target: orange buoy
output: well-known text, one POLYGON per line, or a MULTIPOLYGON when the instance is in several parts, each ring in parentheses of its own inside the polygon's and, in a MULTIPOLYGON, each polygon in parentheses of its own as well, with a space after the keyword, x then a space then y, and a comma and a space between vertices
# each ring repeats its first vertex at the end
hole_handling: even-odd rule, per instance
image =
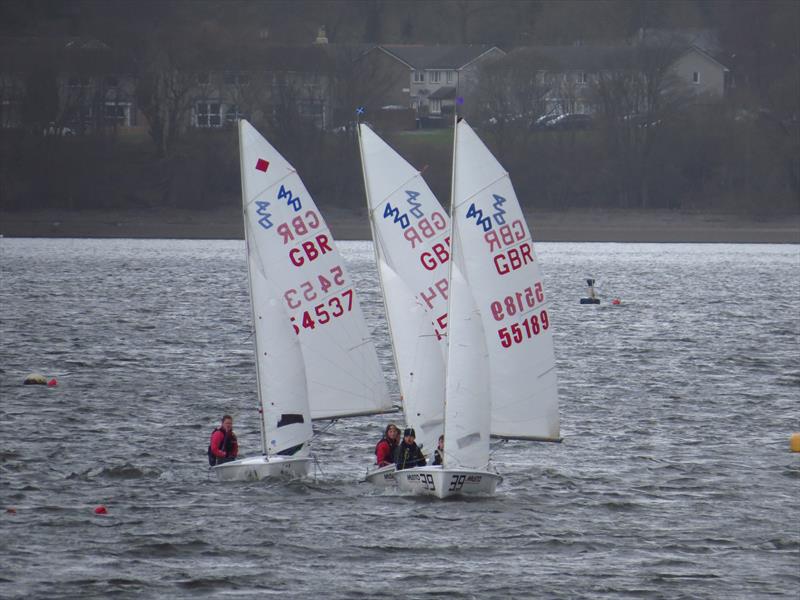
POLYGON ((47 382, 47 386, 50 387, 56 387, 58 384, 57 380, 54 377, 47 382))
POLYGON ((107 508, 103 505, 99 505, 94 509, 94 513, 100 515, 104 515, 108 513, 108 512, 107 508))
POLYGON ((16 514, 17 512, 17 510, 13 507, 9 507, 6 509, 6 513, 11 514, 16 514))
POLYGON ((800 433, 796 432, 790 436, 790 450, 793 452, 800 452, 800 433))
POLYGON ((618 298, 616 298, 611 301, 612 306, 613 305, 619 305, 621 304, 621 300, 618 298))

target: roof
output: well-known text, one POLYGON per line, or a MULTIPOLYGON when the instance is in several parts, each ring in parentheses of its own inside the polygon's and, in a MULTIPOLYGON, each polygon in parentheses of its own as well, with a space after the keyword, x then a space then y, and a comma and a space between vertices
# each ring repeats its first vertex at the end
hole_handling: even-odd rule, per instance
POLYGON ((382 45, 378 47, 411 68, 420 70, 431 69, 461 69, 480 57, 494 49, 503 52, 497 46, 489 45, 437 45, 433 46, 417 45, 382 45))
POLYGON ((663 51, 669 53, 664 56, 675 60, 689 52, 696 52, 717 63, 722 69, 727 68, 717 59, 701 49, 694 46, 667 46, 645 45, 641 46, 621 45, 611 46, 589 45, 579 46, 535 46, 520 48, 508 55, 512 57, 523 57, 540 66, 542 70, 599 72, 608 69, 635 69, 642 59, 642 53, 657 52, 663 51))
POLYGON ((101 73, 130 73, 133 69, 132 61, 126 55, 110 47, 104 42, 95 38, 15 36, 0 36, 0 70, 11 72, 22 72, 46 66, 59 70, 101 73))
POLYGON ((631 68, 635 64, 636 56, 636 49, 630 46, 582 46, 536 46, 521 48, 512 53, 515 57, 525 56, 533 62, 541 64, 542 70, 571 71, 582 71, 595 72, 611 68, 631 68))

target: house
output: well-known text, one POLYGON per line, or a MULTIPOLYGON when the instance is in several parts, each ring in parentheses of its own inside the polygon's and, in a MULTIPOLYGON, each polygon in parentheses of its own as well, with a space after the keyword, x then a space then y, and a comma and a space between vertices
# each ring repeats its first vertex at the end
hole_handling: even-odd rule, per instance
MULTIPOLYGON (((590 113, 595 111, 596 93, 600 83, 616 77, 635 77, 641 80, 659 78, 661 91, 679 94, 695 103, 713 103, 723 99, 729 79, 729 69, 706 51, 695 46, 681 46, 641 44, 637 45, 593 45, 525 47, 514 50, 509 56, 517 60, 522 56, 536 67, 541 85, 547 88, 544 111, 551 114, 590 113)), ((631 107, 634 112, 638 107, 631 107)))
POLYGON ((99 40, 76 38, 4 37, 0 40, 0 53, 4 58, 0 72, 0 128, 42 127, 44 133, 82 133, 89 130, 135 126, 140 118, 135 107, 135 80, 128 62, 99 40))
POLYGON ((475 86, 479 66, 486 60, 504 55, 504 51, 496 46, 486 45, 438 45, 434 46, 416 45, 378 45, 370 53, 387 55, 400 68, 394 67, 397 71, 396 81, 390 93, 393 102, 413 109, 421 120, 432 124, 442 119, 443 115, 451 114, 457 97, 467 97, 475 86))
POLYGON ((203 68, 193 72, 194 82, 190 92, 191 102, 189 125, 199 128, 217 128, 234 125, 239 118, 277 117, 284 118, 290 111, 324 129, 330 126, 333 107, 331 96, 332 77, 336 63, 327 48, 318 45, 308 46, 265 46, 249 48, 243 52, 219 52, 214 60, 204 62, 203 68), (236 62, 229 60, 230 56, 236 56, 236 62))

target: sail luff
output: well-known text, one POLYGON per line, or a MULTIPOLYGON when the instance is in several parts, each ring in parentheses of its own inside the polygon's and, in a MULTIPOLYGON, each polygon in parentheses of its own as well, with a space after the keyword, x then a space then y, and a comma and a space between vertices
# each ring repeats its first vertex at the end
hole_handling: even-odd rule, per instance
POLYGON ((446 368, 445 419, 445 468, 487 469, 488 465, 491 412, 488 361, 484 331, 474 296, 474 286, 465 267, 466 251, 462 233, 464 217, 459 209, 461 193, 458 175, 464 166, 459 148, 457 119, 454 129, 453 178, 451 196, 451 252, 448 342, 448 352, 446 368))
MULTIPOLYGON (((246 197, 245 208, 254 297, 263 292, 267 301, 255 304, 262 313, 261 323, 269 321, 273 326, 264 330, 264 335, 274 336, 276 344, 259 344, 259 359, 280 367, 266 381, 262 374, 261 390, 270 389, 269 399, 264 399, 264 407, 298 400, 296 390, 301 390, 310 410, 309 420, 386 412, 392 409, 376 352, 354 286, 328 227, 295 169, 248 122, 242 124, 246 197), (285 384, 293 377, 298 378, 295 385, 285 384)), ((291 419, 283 419, 282 427, 289 428, 291 419)))
MULTIPOLYGON (((255 330, 256 317, 252 278, 250 266, 250 252, 248 240, 248 231, 246 206, 249 202, 247 196, 245 181, 245 157, 243 141, 243 135, 244 121, 240 119, 237 124, 239 137, 240 183, 243 202, 242 213, 244 224, 244 237, 247 263, 248 289, 248 294, 251 310, 252 326, 255 330)), ((254 352, 256 359, 256 381, 261 442, 262 446, 262 454, 267 454, 266 423, 261 384, 261 368, 258 359, 258 345, 257 336, 253 335, 254 352)))
MULTIPOLYGON (((369 222, 376 267, 378 271, 380 288, 384 306, 384 312, 387 318, 387 326, 390 336, 390 340, 394 340, 392 320, 389 317, 389 308, 387 304, 387 298, 384 286, 384 279, 381 273, 381 266, 383 261, 379 238, 376 233, 370 190, 363 146, 361 124, 359 123, 357 128, 359 151, 361 162, 363 183, 365 190, 365 196, 367 201, 368 217, 369 222)), ((404 396, 403 385, 399 373, 397 354, 395 344, 391 342, 393 360, 398 378, 398 385, 400 389, 401 400, 404 396)), ((408 415, 405 412, 405 403, 401 402, 403 407, 404 414, 407 422, 408 415)))
POLYGON ((457 208, 466 216, 469 225, 461 230, 468 237, 465 267, 482 317, 491 367, 492 436, 514 439, 542 439, 555 442, 560 438, 557 385, 549 302, 545 295, 541 270, 530 231, 508 174, 468 124, 462 121, 459 125, 459 154, 469 162, 471 168, 458 172, 460 193, 457 208))
POLYGON ((359 128, 362 169, 379 274, 406 424, 416 430, 418 442, 427 449, 434 447, 441 430, 444 388, 443 374, 445 351, 442 339, 446 324, 448 222, 444 212, 418 171, 367 126, 360 123, 359 128))

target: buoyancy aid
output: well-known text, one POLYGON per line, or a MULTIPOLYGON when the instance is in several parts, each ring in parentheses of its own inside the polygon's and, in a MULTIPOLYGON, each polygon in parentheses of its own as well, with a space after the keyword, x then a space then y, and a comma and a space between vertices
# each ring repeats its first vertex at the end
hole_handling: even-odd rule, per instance
MULTIPOLYGON (((217 448, 218 451, 223 451, 228 459, 235 457, 238 452, 238 442, 234 432, 230 432, 230 434, 223 428, 219 427, 212 430, 211 439, 213 440, 214 434, 219 431, 223 432, 223 437, 217 448)), ((208 446, 208 454, 209 464, 212 466, 216 465, 221 459, 213 453, 211 443, 208 446)))
POLYGON ((397 445, 393 445, 388 438, 384 437, 377 443, 375 448, 376 464, 380 465, 382 459, 386 464, 390 464, 396 462, 396 457, 397 445), (384 456, 379 453, 379 449, 384 443, 388 449, 388 453, 384 456))

